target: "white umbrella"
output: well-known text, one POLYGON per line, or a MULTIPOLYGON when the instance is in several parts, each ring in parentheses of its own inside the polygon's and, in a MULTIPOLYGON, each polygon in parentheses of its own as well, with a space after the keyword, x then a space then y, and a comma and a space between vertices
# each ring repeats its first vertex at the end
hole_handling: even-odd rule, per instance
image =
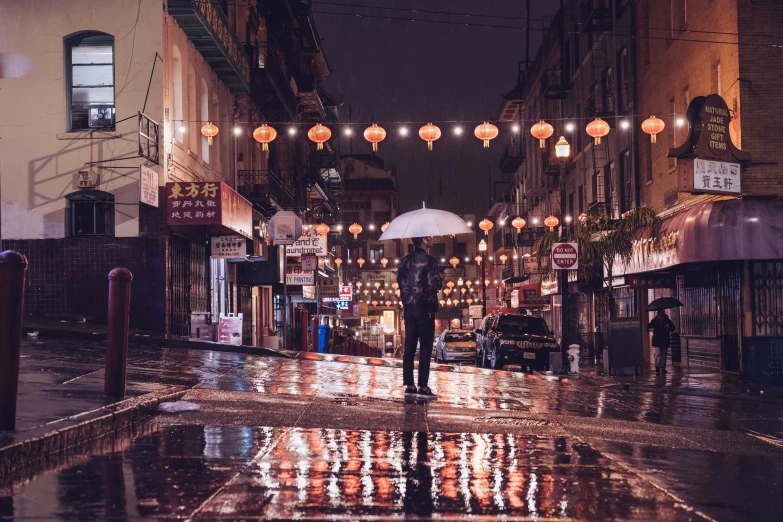
POLYGON ((394 219, 382 234, 379 240, 385 240, 434 236, 444 236, 460 234, 470 234, 474 232, 459 216, 443 210, 429 209, 423 206, 421 209, 405 213, 394 219))

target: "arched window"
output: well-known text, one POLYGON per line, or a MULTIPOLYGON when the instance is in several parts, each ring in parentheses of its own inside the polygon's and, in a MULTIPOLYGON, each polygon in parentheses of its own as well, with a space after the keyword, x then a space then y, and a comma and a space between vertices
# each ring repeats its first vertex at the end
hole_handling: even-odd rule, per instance
POLYGON ((90 31, 73 34, 65 38, 65 52, 68 117, 68 129, 74 132, 99 128, 114 129, 115 98, 114 85, 114 36, 105 33, 90 31))
POLYGON ((115 200, 114 195, 103 191, 95 190, 81 190, 66 196, 67 203, 66 208, 66 232, 69 237, 78 236, 91 236, 95 235, 114 236, 114 214, 115 200))
MULTIPOLYGON (((200 114, 199 119, 201 120, 198 125, 198 131, 200 132, 201 127, 210 121, 209 112, 210 99, 209 98, 209 90, 205 81, 202 77, 200 85, 200 114)), ((210 162, 209 146, 207 137, 202 135, 201 144, 201 158, 206 163, 210 162)))
POLYGON ((173 70, 173 97, 172 102, 173 114, 172 121, 173 135, 181 141, 184 141, 179 129, 183 124, 183 120, 186 120, 183 108, 183 69, 182 56, 177 46, 175 44, 172 48, 173 70))

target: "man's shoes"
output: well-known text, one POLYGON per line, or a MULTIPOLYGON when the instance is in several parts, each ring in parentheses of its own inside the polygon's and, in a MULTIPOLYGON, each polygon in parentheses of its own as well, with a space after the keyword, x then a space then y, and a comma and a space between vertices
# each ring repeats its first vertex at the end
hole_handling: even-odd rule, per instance
POLYGON ((429 387, 419 387, 417 395, 418 399, 429 400, 435 400, 438 398, 436 394, 433 393, 429 387))
POLYGON ((415 386, 409 385, 410 386, 406 386, 405 391, 404 393, 405 397, 417 397, 418 395, 417 389, 415 386))

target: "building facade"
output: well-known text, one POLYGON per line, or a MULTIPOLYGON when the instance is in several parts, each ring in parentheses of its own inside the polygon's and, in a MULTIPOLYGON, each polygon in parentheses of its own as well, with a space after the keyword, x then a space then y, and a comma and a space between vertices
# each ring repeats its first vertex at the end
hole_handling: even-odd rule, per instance
MULTIPOLYGON (((521 71, 518 84, 505 98, 498 117, 521 132, 510 137, 500 170, 513 171, 515 191, 504 209, 495 209, 496 226, 502 216, 522 215, 532 236, 547 216, 556 216, 561 223, 573 223, 585 212, 619 219, 628 211, 641 206, 653 209, 663 221, 663 235, 658 243, 640 236, 635 244, 633 262, 612 273, 613 308, 605 285, 590 285, 570 277, 568 338, 599 355, 608 346, 610 323, 636 322, 641 353, 627 360, 650 362, 647 303, 660 296, 678 297, 685 306, 671 311, 680 339, 672 359, 678 364, 742 374, 761 379, 781 379, 781 303, 776 297, 781 287, 781 234, 772 224, 780 212, 781 188, 780 152, 773 142, 781 112, 780 95, 783 85, 780 51, 782 5, 776 2, 732 0, 669 0, 663 1, 585 0, 567 2, 553 19, 537 57, 521 71), (542 145, 528 134, 531 125, 542 119, 554 126, 554 135, 542 145), (609 134, 596 143, 584 129, 597 116, 609 124, 609 134), (654 114, 666 125, 654 140, 642 131, 641 123, 654 114), (562 135, 572 148, 568 160, 557 162, 553 146, 562 135)), ((559 295, 542 309, 559 331, 559 295)), ((534 253, 524 233, 511 242, 521 257, 534 253)), ((558 294, 556 281, 542 277, 541 292, 558 294)))
POLYGON ((338 102, 323 93, 320 84, 329 71, 307 2, 280 0, 241 3, 184 0, 125 2, 111 0, 106 2, 4 2, 0 9, 3 27, 2 48, 25 55, 34 64, 27 76, 3 81, 2 134, 0 239, 4 248, 23 252, 29 259, 26 315, 105 322, 107 274, 114 267, 125 266, 133 272, 131 326, 179 336, 217 337, 214 325, 225 315, 244 314, 242 342, 261 345, 263 337, 274 332, 273 303, 281 281, 278 249, 265 243, 266 220, 279 208, 300 211, 306 220, 328 221, 336 211, 336 197, 331 188, 340 183, 330 147, 322 153, 305 137, 311 122, 336 122, 338 102), (229 235, 242 242, 242 252, 231 257, 215 255, 209 239, 229 235), (252 131, 263 122, 275 122, 280 136, 264 151, 252 131), (211 193, 216 212, 197 209, 211 193), (201 131, 210 122, 218 132, 210 137, 201 131))

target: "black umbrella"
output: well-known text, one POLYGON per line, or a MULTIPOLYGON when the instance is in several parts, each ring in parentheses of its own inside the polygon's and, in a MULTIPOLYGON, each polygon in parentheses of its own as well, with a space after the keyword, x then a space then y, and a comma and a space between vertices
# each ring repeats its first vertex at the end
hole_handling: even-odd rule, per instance
POLYGON ((672 297, 663 297, 650 302, 647 309, 652 311, 669 309, 684 306, 682 302, 672 297))

